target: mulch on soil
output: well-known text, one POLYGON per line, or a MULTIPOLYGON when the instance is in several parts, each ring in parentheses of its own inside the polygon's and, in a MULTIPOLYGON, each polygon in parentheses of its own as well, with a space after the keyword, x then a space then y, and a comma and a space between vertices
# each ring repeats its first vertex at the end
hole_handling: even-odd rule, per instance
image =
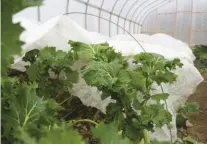
POLYGON ((188 101, 191 102, 193 102, 199 105, 200 106, 199 111, 195 113, 190 117, 190 121, 193 125, 193 127, 187 129, 187 134, 191 136, 191 137, 199 142, 207 144, 207 73, 206 73, 202 76, 204 77, 204 81, 198 86, 196 92, 192 95, 190 96, 188 101))

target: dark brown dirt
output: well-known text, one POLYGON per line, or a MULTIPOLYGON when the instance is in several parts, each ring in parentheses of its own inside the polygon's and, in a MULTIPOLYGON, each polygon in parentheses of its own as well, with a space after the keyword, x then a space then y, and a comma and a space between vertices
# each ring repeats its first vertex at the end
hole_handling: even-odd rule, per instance
POLYGON ((193 125, 193 127, 192 128, 188 128, 187 131, 188 135, 192 136, 191 137, 199 142, 207 144, 207 73, 206 73, 203 75, 205 80, 198 86, 196 92, 192 95, 190 96, 189 101, 189 102, 193 102, 199 105, 200 107, 199 111, 195 113, 191 116, 189 120, 193 125))

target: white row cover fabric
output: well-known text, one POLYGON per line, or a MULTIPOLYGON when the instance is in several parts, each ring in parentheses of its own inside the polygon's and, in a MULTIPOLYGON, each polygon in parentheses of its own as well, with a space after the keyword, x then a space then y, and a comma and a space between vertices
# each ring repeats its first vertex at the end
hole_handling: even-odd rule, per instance
MULTIPOLYGON (((23 54, 30 50, 35 49, 40 49, 46 46, 55 46, 57 49, 65 51, 69 50, 68 40, 80 41, 86 43, 94 43, 107 42, 114 47, 117 52, 121 52, 124 56, 129 57, 136 54, 143 52, 142 48, 131 38, 128 36, 123 35, 121 36, 115 36, 111 38, 107 37, 95 32, 89 32, 80 26, 75 22, 67 16, 57 16, 46 22, 33 28, 27 29, 24 33, 24 37, 20 38, 26 43, 22 48, 23 54)), ((193 61, 195 57, 192 52, 188 45, 167 35, 162 34, 158 34, 151 36, 139 34, 140 35, 134 34, 134 37, 138 39, 146 51, 147 52, 156 53, 164 56, 165 58, 170 59, 179 58, 184 65, 183 67, 175 70, 175 72, 178 76, 177 81, 173 84, 164 84, 163 86, 164 92, 169 93, 170 95, 167 101, 168 105, 168 111, 172 114, 173 118, 172 123, 173 126, 172 131, 172 138, 174 142, 177 138, 176 119, 176 111, 178 107, 182 104, 184 104, 187 99, 195 90, 198 84, 200 84, 203 80, 203 79, 199 72, 194 66, 193 61)), ((71 92, 75 95, 78 96, 85 105, 95 107, 105 113, 105 109, 107 105, 111 102, 110 97, 103 101, 101 99, 101 92, 95 87, 88 86, 82 77, 79 82, 75 84, 71 92)), ((152 139, 162 140, 166 140, 170 141, 171 138, 169 130, 166 125, 161 128, 156 128, 154 133, 149 133, 152 139)), ((17 57, 13 67, 20 70, 24 70, 24 62, 20 61, 22 57, 17 57)), ((159 93, 161 92, 161 89, 155 85, 156 91, 153 91, 152 94, 159 93)))

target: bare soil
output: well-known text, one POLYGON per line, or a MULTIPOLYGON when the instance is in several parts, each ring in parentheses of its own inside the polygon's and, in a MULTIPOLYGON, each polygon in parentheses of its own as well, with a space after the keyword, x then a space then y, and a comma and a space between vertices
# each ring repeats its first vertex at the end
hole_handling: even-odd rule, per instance
POLYGON ((191 102, 193 102, 199 105, 200 107, 199 111, 195 113, 190 117, 190 121, 193 125, 193 127, 187 129, 187 134, 191 136, 191 137, 199 142, 207 144, 207 73, 206 73, 202 76, 204 77, 204 81, 198 86, 196 92, 192 95, 190 97, 188 101, 191 102))

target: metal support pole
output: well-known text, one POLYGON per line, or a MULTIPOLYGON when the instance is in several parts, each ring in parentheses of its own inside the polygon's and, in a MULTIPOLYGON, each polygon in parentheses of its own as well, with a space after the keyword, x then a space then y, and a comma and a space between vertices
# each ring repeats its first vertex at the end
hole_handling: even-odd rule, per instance
MULTIPOLYGON (((145 15, 147 12, 149 10, 150 10, 154 7, 156 7, 156 6, 161 4, 165 2, 167 0, 162 1, 158 3, 155 3, 158 1, 156 0, 154 1, 153 1, 148 5, 146 5, 146 6, 142 8, 141 12, 143 12, 144 12, 144 13, 145 15), (150 5, 154 5, 152 4, 156 4, 156 5, 150 8, 150 7, 149 6, 150 5), (146 12, 143 11, 148 7, 149 7, 149 9, 148 8, 147 11, 144 11, 146 12)), ((135 20, 136 23, 140 15, 138 14, 135 20)), ((135 27, 135 23, 133 27, 134 29, 135 27)), ((141 20, 140 18, 139 20, 141 20)), ((152 11, 151 10, 151 12, 152 12, 152 11)), ((142 17, 141 16, 141 18, 142 18, 142 17)))
POLYGON ((109 21, 110 19, 109 24, 109 36, 111 36, 111 23, 112 15, 114 14, 112 14, 116 5, 118 1, 119 0, 116 0, 112 8, 111 12, 109 12, 110 16, 109 21))
POLYGON ((87 14, 89 2, 91 0, 87 0, 86 4, 85 2, 86 7, 85 12, 85 28, 87 31, 87 14))
MULTIPOLYGON (((110 11, 103 9, 102 8, 102 12, 105 12, 111 14, 109 19, 111 20, 111 16, 113 15, 119 17, 119 14, 117 14, 113 12, 116 4, 119 0, 116 0, 115 4, 113 6, 112 10, 110 11)), ((76 1, 83 4, 88 5, 88 7, 90 7, 100 10, 100 7, 97 6, 89 3, 87 4, 88 3, 81 0, 74 0, 76 1)), ((141 25, 139 24, 134 21, 131 22, 138 24, 136 25, 141 25)), ((121 16, 120 17, 120 18, 124 19, 126 18, 121 16)), ((128 20, 128 21, 131 19, 125 19, 128 20)))
MULTIPOLYGON (((108 21, 117 26, 118 28, 119 26, 122 30, 126 31, 126 33, 133 38, 136 43, 141 47, 144 52, 146 52, 146 51, 142 45, 140 43, 134 36, 130 34, 131 33, 125 30, 125 29, 119 25, 105 18, 101 17, 100 18, 106 21, 108 21)), ((86 14, 83 12, 69 12, 71 13, 66 13, 63 15, 76 14, 81 14, 85 15, 86 14)), ((88 15, 97 17, 99 17, 93 14, 87 13, 86 15, 88 15)))
MULTIPOLYGON (((125 26, 127 18, 134 6, 136 6, 139 2, 139 0, 136 0, 131 6, 127 12, 125 17, 124 20, 124 28, 125 30, 125 26)), ((139 26, 139 25, 138 24, 138 26, 139 26)), ((124 33, 125 35, 125 32, 124 33)))
MULTIPOLYGON (((119 20, 122 12, 128 1, 129 2, 131 0, 126 0, 119 13, 118 16, 117 24, 119 25, 119 20)), ((119 28, 117 26, 117 35, 119 32, 119 28)))
POLYGON ((66 0, 66 13, 70 12, 69 11, 69 1, 71 0, 66 0))
MULTIPOLYGON (((134 20, 133 19, 133 18, 135 15, 140 9, 138 9, 142 7, 141 6, 145 4, 148 0, 145 1, 139 5, 138 6, 132 15, 131 19, 129 20, 134 20), (137 11, 136 12, 136 10, 137 10, 137 11)), ((131 22, 132 21, 130 21, 129 26, 129 31, 130 33, 131 22)), ((135 21, 136 23, 136 20, 135 21)))
POLYGON ((100 34, 100 20, 102 9, 104 2, 104 0, 102 0, 102 2, 101 6, 99 10, 99 14, 98 23, 98 31, 100 34))
MULTIPOLYGON (((170 1, 166 1, 166 3, 162 3, 161 5, 157 5, 150 9, 149 10, 149 11, 144 14, 146 15, 143 15, 139 22, 141 25, 153 10, 154 12, 154 10, 159 8, 167 4, 168 3, 169 3, 173 0, 168 0, 170 1)), ((143 26, 143 25, 142 24, 142 26, 143 26)), ((139 32, 138 31, 138 33, 139 33, 139 32)))

